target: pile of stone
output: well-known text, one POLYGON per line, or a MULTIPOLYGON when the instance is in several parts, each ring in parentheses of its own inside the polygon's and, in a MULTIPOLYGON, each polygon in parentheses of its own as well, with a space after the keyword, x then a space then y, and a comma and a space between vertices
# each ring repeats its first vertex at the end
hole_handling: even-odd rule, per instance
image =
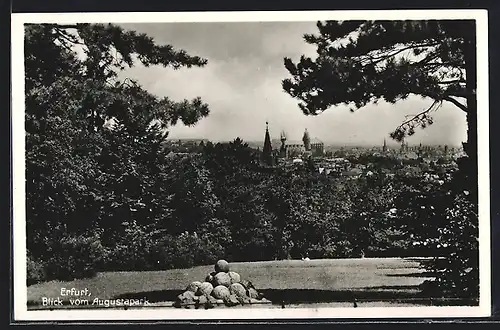
POLYGON ((178 296, 173 307, 182 308, 213 308, 218 305, 224 305, 230 307, 241 305, 264 303, 270 303, 256 289, 250 281, 241 278, 239 274, 230 270, 228 261, 220 260, 215 265, 215 271, 207 275, 203 282, 199 281, 195 281, 189 284, 184 292, 178 296))

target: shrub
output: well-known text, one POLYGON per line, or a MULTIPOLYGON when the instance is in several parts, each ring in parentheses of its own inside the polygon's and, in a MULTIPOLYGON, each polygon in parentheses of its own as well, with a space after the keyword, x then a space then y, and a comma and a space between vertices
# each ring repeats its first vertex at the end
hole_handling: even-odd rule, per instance
POLYGON ((58 242, 50 247, 50 256, 46 262, 46 269, 47 279, 68 280, 91 277, 95 275, 99 266, 105 258, 107 253, 106 249, 102 245, 98 235, 89 236, 81 235, 75 237, 71 236, 62 239, 58 242))
POLYGON ((123 235, 120 236, 108 255, 108 259, 106 265, 106 270, 153 270, 160 268, 159 259, 160 259, 158 245, 158 240, 151 236, 151 230, 134 222, 124 224, 125 228, 123 235))
POLYGON ((223 252, 218 244, 214 244, 210 241, 199 237, 195 234, 186 233, 177 236, 167 235, 158 246, 159 265, 164 269, 179 268, 188 268, 197 265, 206 265, 215 263, 222 256, 223 252))
POLYGON ((326 244, 317 244, 311 245, 303 254, 313 259, 330 258, 345 258, 354 257, 353 250, 350 243, 345 240, 340 240, 334 241, 326 244))
POLYGON ((46 278, 44 267, 42 262, 37 261, 33 260, 31 256, 29 254, 27 257, 27 286, 31 285, 44 281, 46 278))
POLYGON ((436 281, 428 282, 423 287, 435 293, 446 294, 450 294, 456 297, 467 298, 477 298, 479 294, 479 260, 478 219, 476 207, 467 197, 467 192, 463 192, 455 197, 453 205, 445 210, 444 217, 448 220, 446 227, 438 229, 440 234, 438 238, 428 240, 425 242, 439 252, 440 256, 435 258, 430 262, 424 265, 426 268, 436 274, 436 281))

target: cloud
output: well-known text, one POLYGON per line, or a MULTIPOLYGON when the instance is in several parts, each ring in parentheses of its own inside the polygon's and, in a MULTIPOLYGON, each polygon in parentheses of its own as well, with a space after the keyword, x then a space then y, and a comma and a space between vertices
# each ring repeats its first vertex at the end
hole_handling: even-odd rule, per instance
MULTIPOLYGON (((286 131, 290 139, 299 140, 306 126, 312 136, 331 144, 360 144, 379 145, 404 120, 406 115, 417 113, 430 105, 431 101, 415 97, 393 104, 381 102, 377 105, 369 105, 352 114, 347 107, 332 108, 317 116, 304 116, 297 105, 297 101, 282 91, 281 81, 289 75, 283 65, 283 57, 290 57, 296 61, 302 54, 313 56, 316 49, 303 41, 303 33, 316 33, 315 22, 268 22, 264 23, 192 23, 126 24, 122 27, 146 33, 162 44, 170 44, 193 55, 198 55, 208 59, 208 65, 203 68, 173 70, 159 67, 146 67, 139 66, 126 70, 122 74, 136 79, 149 91, 159 96, 167 96, 174 100, 190 99, 200 95, 210 106, 211 114, 193 127, 178 125, 170 129, 170 138, 207 138, 213 140, 231 140, 239 136, 245 140, 263 140, 266 120, 268 120, 272 136, 278 138, 281 130, 286 131)), ((452 105, 445 104, 435 115, 435 124, 423 130, 418 130, 414 136, 408 139, 409 143, 440 144, 458 144, 466 139, 466 122, 464 113, 452 105)))

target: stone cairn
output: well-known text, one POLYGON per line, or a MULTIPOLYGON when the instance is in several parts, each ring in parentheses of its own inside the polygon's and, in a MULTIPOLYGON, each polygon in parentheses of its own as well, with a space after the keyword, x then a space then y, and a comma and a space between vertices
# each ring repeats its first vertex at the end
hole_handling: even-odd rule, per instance
POLYGON ((270 301, 264 298, 262 294, 258 292, 250 281, 242 279, 238 273, 230 271, 228 262, 224 260, 219 260, 215 265, 215 271, 207 275, 203 282, 199 281, 195 281, 189 284, 183 293, 179 295, 174 303, 174 307, 179 308, 203 308, 208 309, 220 305, 231 307, 239 305, 244 305, 270 303, 270 301))

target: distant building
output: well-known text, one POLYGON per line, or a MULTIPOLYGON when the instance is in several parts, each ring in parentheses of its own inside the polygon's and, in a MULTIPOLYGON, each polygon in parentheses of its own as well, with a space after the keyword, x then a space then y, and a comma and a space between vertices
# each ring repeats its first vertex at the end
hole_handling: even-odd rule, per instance
POLYGON ((286 157, 288 158, 297 157, 303 155, 305 151, 305 147, 304 147, 303 143, 302 143, 298 141, 290 141, 286 143, 286 157))
POLYGON ((292 159, 299 158, 306 159, 312 156, 323 156, 325 151, 324 143, 317 138, 311 139, 308 131, 305 129, 303 136, 302 141, 296 141, 288 140, 286 133, 282 131, 279 139, 271 139, 268 124, 266 121, 266 130, 262 152, 262 162, 269 165, 274 165, 279 162, 282 163, 284 159, 292 159))
POLYGON ((315 138, 311 140, 310 145, 311 151, 313 156, 322 156, 324 153, 324 143, 318 139, 316 138, 315 138))

